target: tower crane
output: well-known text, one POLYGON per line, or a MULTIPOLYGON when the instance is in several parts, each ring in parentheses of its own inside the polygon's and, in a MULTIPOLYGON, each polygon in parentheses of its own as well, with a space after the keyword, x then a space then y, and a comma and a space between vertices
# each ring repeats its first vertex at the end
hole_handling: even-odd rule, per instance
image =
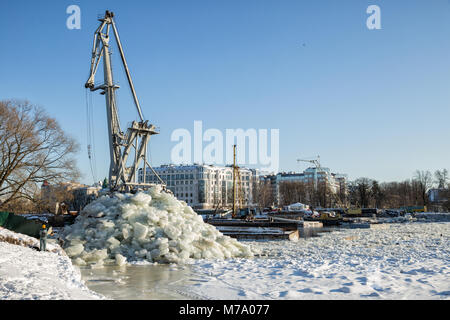
POLYGON ((320 156, 317 156, 317 159, 310 160, 308 159, 298 159, 297 162, 307 162, 311 163, 315 165, 314 176, 314 189, 317 190, 317 175, 318 171, 321 167, 320 160, 320 156))
MULTIPOLYGON (((148 144, 151 136, 159 133, 156 127, 144 119, 125 57, 114 19, 114 12, 106 11, 104 17, 99 19, 101 25, 95 30, 93 45, 89 78, 84 86, 92 91, 102 90, 99 92, 105 96, 109 141, 110 157, 109 180, 109 187, 111 191, 130 192, 135 190, 153 185, 146 183, 146 168, 149 167, 156 174, 148 162, 146 157, 148 144), (116 100, 116 95, 115 91, 120 87, 113 82, 113 72, 111 64, 110 32, 112 29, 125 71, 130 89, 132 94, 135 107, 139 117, 139 121, 133 121, 131 125, 125 133, 121 131, 116 100), (103 66, 104 80, 103 84, 95 86, 95 77, 101 58, 103 58, 103 66), (134 150, 134 158, 131 165, 126 164, 130 154, 134 150), (142 182, 138 182, 137 175, 142 169, 142 182)), ((161 181, 164 185, 164 182, 156 175, 161 181)))
POLYGON ((298 159, 297 162, 308 162, 314 164, 318 170, 321 166, 320 161, 320 156, 317 156, 317 159, 310 160, 306 159, 298 159))

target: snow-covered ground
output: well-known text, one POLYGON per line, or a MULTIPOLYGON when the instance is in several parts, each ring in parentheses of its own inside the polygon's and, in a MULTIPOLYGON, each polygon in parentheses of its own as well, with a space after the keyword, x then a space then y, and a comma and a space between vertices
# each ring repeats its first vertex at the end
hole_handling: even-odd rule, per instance
POLYGON ((282 241, 264 242, 246 242, 253 247, 259 248, 268 256, 252 259, 239 259, 216 261, 200 260, 193 265, 193 285, 183 288, 194 296, 206 299, 379 299, 450 299, 450 224, 446 222, 411 222, 413 223, 384 224, 372 229, 344 229, 323 234, 317 238, 301 239, 297 242, 282 241))
MULTIPOLYGON (((296 242, 283 241, 245 242, 262 253, 262 257, 221 260, 197 260, 186 266, 179 266, 180 270, 186 268, 182 277, 166 288, 175 291, 188 299, 259 299, 263 300, 272 299, 280 300, 289 299, 424 299, 431 300, 450 299, 450 222, 424 222, 419 220, 415 222, 382 224, 370 229, 340 229, 311 238, 301 239, 296 242)), ((74 266, 58 245, 49 246, 50 252, 40 252, 32 248, 40 245, 38 240, 0 228, 0 300, 11 299, 100 299, 104 297, 89 290, 82 281, 79 269, 74 266), (3 242, 7 237, 15 239, 19 245, 3 242)), ((136 290, 136 283, 130 280, 130 288, 115 285, 117 290, 136 290)))
POLYGON ((51 251, 41 252, 36 249, 39 247, 39 240, 20 234, 15 233, 0 227, 0 300, 83 300, 102 299, 102 296, 89 290, 82 281, 79 269, 73 267, 71 261, 60 247, 56 244, 48 244, 47 249, 51 251))

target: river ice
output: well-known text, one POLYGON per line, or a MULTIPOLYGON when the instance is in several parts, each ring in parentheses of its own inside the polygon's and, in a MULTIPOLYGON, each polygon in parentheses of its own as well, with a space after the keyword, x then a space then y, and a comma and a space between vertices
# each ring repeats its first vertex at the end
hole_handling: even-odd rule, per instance
POLYGON ((297 242, 281 241, 246 243, 259 249, 268 257, 209 261, 203 260, 195 262, 192 266, 197 282, 185 290, 199 297, 210 299, 368 299, 450 299, 450 224, 446 222, 412 222, 396 224, 384 224, 372 229, 342 229, 328 233, 323 233, 320 237, 301 239, 297 242))
MULTIPOLYGON (((252 258, 208 259, 193 260, 187 265, 167 265, 161 274, 163 282, 157 278, 148 280, 148 290, 153 290, 153 283, 157 283, 157 292, 166 292, 165 297, 192 299, 239 299, 246 300, 259 299, 263 300, 306 299, 422 299, 431 300, 450 299, 450 224, 446 222, 417 222, 383 224, 371 229, 338 229, 332 232, 324 233, 319 237, 303 238, 296 242, 284 241, 244 242, 263 254, 252 258)), ((15 238, 19 244, 12 244, 0 241, 0 299, 69 299, 127 298, 125 290, 136 290, 136 283, 142 283, 134 278, 133 268, 125 266, 115 268, 129 268, 129 280, 120 272, 112 272, 108 277, 117 292, 115 297, 110 297, 107 292, 94 293, 86 287, 77 268, 72 266, 70 260, 57 244, 49 245, 51 252, 40 252, 32 248, 38 246, 38 240, 0 228, 0 238, 15 238)), ((101 284, 94 275, 88 281, 101 284)), ((145 274, 145 269, 140 269, 140 275, 145 274)))

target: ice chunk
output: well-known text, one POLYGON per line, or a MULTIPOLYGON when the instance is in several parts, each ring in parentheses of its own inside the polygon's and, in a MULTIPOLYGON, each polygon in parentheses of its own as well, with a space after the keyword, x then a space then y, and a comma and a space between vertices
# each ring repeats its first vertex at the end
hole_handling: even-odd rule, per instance
POLYGON ((82 259, 78 257, 79 258, 74 259, 73 261, 74 265, 81 266, 85 266, 86 264, 86 262, 82 259))
POLYGON ((164 230, 165 234, 171 239, 176 239, 181 235, 182 231, 179 229, 173 226, 170 225, 165 227, 164 230))
POLYGON ((98 262, 102 261, 108 257, 107 249, 96 249, 88 253, 86 252, 82 257, 87 263, 92 262, 98 263, 98 262))
POLYGON ((120 245, 120 241, 113 237, 109 237, 111 238, 108 238, 107 243, 109 244, 109 248, 112 249, 119 246, 120 245))
POLYGON ((131 201, 137 205, 146 206, 151 202, 152 198, 150 195, 142 192, 137 194, 133 198, 132 196, 131 201))
POLYGON ((122 235, 125 240, 127 240, 130 236, 129 226, 125 226, 122 230, 122 235))
POLYGON ((134 238, 140 240, 145 238, 148 232, 148 227, 138 222, 137 221, 134 225, 134 238))
POLYGON ((151 257, 154 259, 158 258, 160 255, 160 250, 158 249, 153 249, 151 252, 151 257))
POLYGON ((103 220, 105 221, 101 221, 98 225, 98 228, 102 230, 109 229, 114 229, 115 225, 115 223, 113 221, 109 220, 103 220))
POLYGON ((65 249, 66 254, 70 257, 74 257, 82 253, 84 249, 84 246, 80 243, 76 244, 73 244, 75 245, 69 247, 65 249))

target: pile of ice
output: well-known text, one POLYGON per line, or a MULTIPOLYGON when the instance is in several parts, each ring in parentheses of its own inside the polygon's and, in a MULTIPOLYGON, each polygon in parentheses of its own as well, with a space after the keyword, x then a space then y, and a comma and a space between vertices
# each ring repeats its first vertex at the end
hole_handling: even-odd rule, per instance
POLYGON ((103 196, 85 207, 72 225, 66 227, 63 233, 65 251, 75 264, 96 266, 109 265, 122 265, 128 262, 136 262, 143 261, 165 263, 188 263, 195 259, 221 259, 243 257, 251 257, 253 253, 250 247, 220 233, 215 227, 205 223, 185 202, 179 201, 171 194, 163 191, 160 186, 156 186, 147 191, 134 194, 126 194, 116 193, 111 196, 103 196))

